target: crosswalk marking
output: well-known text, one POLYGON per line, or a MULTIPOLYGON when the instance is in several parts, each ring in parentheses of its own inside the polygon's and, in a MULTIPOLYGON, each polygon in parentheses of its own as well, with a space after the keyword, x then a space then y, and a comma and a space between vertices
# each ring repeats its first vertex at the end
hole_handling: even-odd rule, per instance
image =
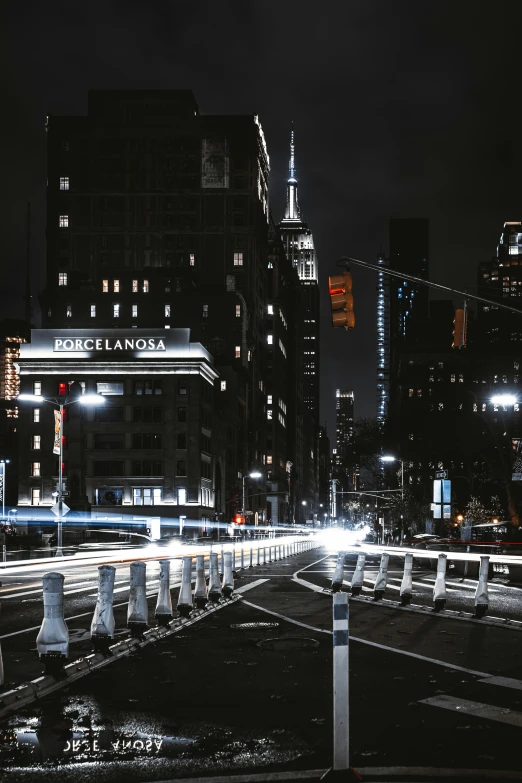
POLYGON ((503 687, 511 688, 517 690, 522 690, 522 680, 499 676, 494 676, 479 680, 478 682, 503 687))
POLYGON ((505 708, 454 697, 446 694, 442 694, 419 701, 419 703, 442 708, 450 711, 457 712, 462 715, 477 717, 515 726, 522 728, 522 713, 505 708))

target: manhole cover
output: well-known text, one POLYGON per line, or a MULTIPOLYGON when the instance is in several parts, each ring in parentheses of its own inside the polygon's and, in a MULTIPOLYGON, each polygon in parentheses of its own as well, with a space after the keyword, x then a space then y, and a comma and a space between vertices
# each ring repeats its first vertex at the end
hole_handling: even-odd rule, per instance
POLYGON ((275 628, 279 626, 279 623, 261 622, 253 622, 249 623, 245 623, 235 624, 230 625, 230 628, 235 629, 250 629, 271 628, 275 628))
POLYGON ((307 647, 315 647, 319 646, 319 642, 315 639, 304 637, 281 637, 279 638, 273 638, 262 640, 257 643, 257 646, 268 649, 279 650, 286 650, 301 649, 307 647))

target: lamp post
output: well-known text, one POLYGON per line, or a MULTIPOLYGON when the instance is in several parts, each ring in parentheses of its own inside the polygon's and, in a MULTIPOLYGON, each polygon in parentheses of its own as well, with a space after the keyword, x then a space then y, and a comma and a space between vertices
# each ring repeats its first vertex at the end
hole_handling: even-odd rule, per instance
POLYGON ((30 394, 20 394, 17 399, 21 401, 34 402, 40 403, 45 402, 50 404, 59 409, 59 465, 57 495, 56 501, 58 506, 57 525, 57 544, 56 557, 62 557, 62 535, 63 513, 63 413, 65 407, 78 402, 83 405, 99 405, 105 403, 105 399, 102 395, 94 394, 84 394, 77 398, 65 402, 57 398, 46 398, 38 395, 30 394))
MULTIPOLYGON (((401 464, 401 494, 402 510, 404 510, 404 461, 397 457, 390 455, 384 455, 380 458, 382 462, 388 463, 392 463, 398 460, 401 464)), ((400 534, 402 543, 404 533, 403 526, 403 513, 401 513, 401 530, 400 534)))
POLYGON ((245 527, 246 525, 246 514, 245 516, 246 508, 246 479, 249 478, 254 479, 258 479, 262 478, 262 473, 258 471, 254 470, 247 474, 243 475, 242 482, 242 515, 245 521, 245 527))
POLYGON ((6 493, 5 480, 6 476, 5 471, 6 464, 7 464, 11 461, 7 459, 0 459, 0 486, 2 498, 2 521, 5 521, 5 491, 6 493))

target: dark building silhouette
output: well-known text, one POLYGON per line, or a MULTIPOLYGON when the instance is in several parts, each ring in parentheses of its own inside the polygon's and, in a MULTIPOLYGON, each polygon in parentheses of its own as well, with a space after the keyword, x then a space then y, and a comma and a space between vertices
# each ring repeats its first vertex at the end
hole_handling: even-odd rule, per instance
POLYGON ((354 391, 337 389, 336 394, 336 448, 334 458, 334 477, 338 479, 343 490, 357 490, 356 470, 354 450, 354 391))
MULTIPOLYGON (((490 261, 481 263, 478 270, 477 293, 485 298, 503 303, 522 310, 521 298, 522 294, 522 224, 518 222, 506 222, 503 227, 496 255, 490 261)), ((504 351, 508 346, 522 341, 522 316, 484 303, 478 303, 478 329, 481 341, 487 346, 494 346, 504 351)))

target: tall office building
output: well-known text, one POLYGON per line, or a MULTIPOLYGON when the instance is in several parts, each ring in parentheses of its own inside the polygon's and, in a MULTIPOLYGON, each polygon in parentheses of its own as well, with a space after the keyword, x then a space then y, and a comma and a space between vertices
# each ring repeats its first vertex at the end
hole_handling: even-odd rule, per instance
MULTIPOLYGON (((390 365, 390 277, 383 271, 378 271, 377 298, 377 420, 379 425, 383 426, 388 410, 389 399, 390 365)), ((384 256, 380 255, 377 262, 380 267, 387 268, 387 262, 384 256)))
MULTIPOLYGON (((505 222, 503 228, 495 257, 488 262, 480 263, 478 271, 477 290, 479 295, 494 301, 502 302, 510 306, 522 309, 521 299, 522 295, 522 222, 505 222)), ((478 303, 478 333, 485 346, 502 346, 505 350, 508 346, 522 342, 522 315, 517 315, 484 303, 478 303)))
MULTIPOLYGON (((143 463, 140 471, 163 470, 145 482, 137 476, 136 487, 164 486, 171 507, 185 497, 191 508, 185 513, 201 520, 219 512, 226 521, 241 502, 242 476, 257 468, 264 469, 269 452, 266 438, 267 374, 271 351, 280 351, 283 360, 292 347, 281 337, 276 347, 269 345, 268 286, 268 186, 269 160, 262 128, 256 116, 201 116, 192 92, 184 90, 90 91, 87 116, 47 118, 48 173, 47 207, 47 288, 42 302, 45 329, 74 331, 88 350, 75 349, 77 364, 61 363, 60 384, 84 378, 102 393, 106 381, 108 402, 120 409, 123 423, 104 426, 114 436, 126 429, 125 450, 138 448, 140 434, 161 434, 163 424, 182 409, 179 436, 189 426, 185 441, 174 434, 153 454, 119 454, 121 436, 109 447, 92 434, 76 473, 82 495, 93 505, 107 506, 103 485, 114 487, 114 471, 143 463), (171 410, 147 410, 149 429, 140 422, 141 395, 150 402, 162 393, 154 387, 154 368, 137 362, 135 383, 115 377, 132 371, 136 347, 117 354, 121 364, 113 379, 92 376, 92 358, 98 357, 106 375, 112 342, 97 342, 103 329, 111 340, 115 330, 134 330, 137 340, 154 330, 191 330, 184 343, 178 340, 170 355, 177 361, 193 345, 201 345, 215 371, 200 373, 202 387, 192 389, 201 415, 191 414, 191 402, 179 406, 173 396, 171 410), (179 453, 168 456, 165 443, 179 443, 179 453), (101 449, 114 448, 109 462, 101 449), (191 466, 192 476, 176 475, 191 466), (175 485, 188 491, 176 496, 175 485)), ((249 496, 261 522, 265 508, 263 479, 249 496)), ((35 485, 41 477, 40 497, 44 503, 51 502, 49 477, 33 476, 35 485)), ((127 501, 142 497, 131 488, 113 496, 127 501)), ((46 378, 34 378, 34 363, 23 368, 50 393, 46 378)), ((294 403, 274 387, 272 397, 289 407, 294 403)), ((42 343, 55 360, 57 350, 45 334, 42 343)), ((39 460, 25 454, 25 472, 39 460)), ((72 460, 72 449, 66 447, 65 462, 72 460)), ((33 422, 23 423, 33 436, 33 422)), ((34 497, 26 486, 26 499, 34 497)), ((160 376, 166 364, 157 365, 160 376)), ((277 378, 289 375, 280 369, 277 378)))
MULTIPOLYGON (((393 349, 406 343, 414 343, 421 329, 428 320, 428 287, 395 277, 390 277, 390 336, 393 349)), ((429 276, 429 221, 425 219, 399 219, 391 218, 389 225, 389 236, 390 252, 389 269, 399 270, 413 276, 427 280, 429 276)))
POLYGON ((306 442, 304 451, 307 456, 304 468, 303 484, 308 490, 308 503, 315 509, 318 505, 318 487, 319 461, 318 448, 320 337, 320 314, 318 272, 318 265, 312 232, 302 217, 298 201, 295 159, 294 131, 292 125, 290 140, 290 154, 285 213, 279 228, 287 256, 298 272, 302 305, 302 325, 298 337, 299 342, 298 347, 303 357, 303 387, 304 407, 306 412, 305 429, 306 442))
POLYGON ((355 477, 357 471, 353 449, 354 443, 354 391, 337 389, 336 394, 336 446, 334 458, 335 476, 341 483, 341 487, 345 490, 356 489, 357 482, 355 477))

